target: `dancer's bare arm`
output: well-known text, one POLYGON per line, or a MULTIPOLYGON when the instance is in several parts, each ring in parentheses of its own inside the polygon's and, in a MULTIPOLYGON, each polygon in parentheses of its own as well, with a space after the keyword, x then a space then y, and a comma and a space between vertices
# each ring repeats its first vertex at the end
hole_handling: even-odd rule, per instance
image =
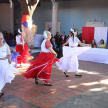
POLYGON ((64 44, 62 45, 64 46, 70 43, 69 42, 67 39, 67 42, 64 44))
POLYGON ((22 41, 23 49, 24 51, 24 40, 22 41))
POLYGON ((11 65, 11 54, 7 55, 8 59, 8 61, 11 65))
POLYGON ((48 48, 50 51, 52 53, 57 57, 57 53, 51 48, 53 47, 48 48))
POLYGON ((91 47, 91 44, 86 44, 79 42, 78 44, 82 46, 86 46, 91 47))
POLYGON ((11 65, 11 54, 9 46, 7 44, 7 55, 8 61, 11 65))

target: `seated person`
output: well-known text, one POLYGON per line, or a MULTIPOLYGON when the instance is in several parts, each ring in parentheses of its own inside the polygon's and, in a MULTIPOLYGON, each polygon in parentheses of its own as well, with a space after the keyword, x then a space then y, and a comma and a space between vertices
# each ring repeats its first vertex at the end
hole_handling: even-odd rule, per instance
POLYGON ((105 49, 108 49, 108 44, 107 44, 105 49))
POLYGON ((102 38, 99 44, 98 42, 98 48, 105 48, 104 40, 102 38))
POLYGON ((52 36, 51 43, 54 50, 57 54, 57 58, 59 58, 59 47, 58 49, 57 45, 55 41, 55 38, 53 37, 52 36))
POLYGON ((87 44, 86 40, 84 38, 82 43, 87 44))
POLYGON ((97 46, 95 40, 96 39, 93 39, 91 45, 92 48, 96 48, 97 46))

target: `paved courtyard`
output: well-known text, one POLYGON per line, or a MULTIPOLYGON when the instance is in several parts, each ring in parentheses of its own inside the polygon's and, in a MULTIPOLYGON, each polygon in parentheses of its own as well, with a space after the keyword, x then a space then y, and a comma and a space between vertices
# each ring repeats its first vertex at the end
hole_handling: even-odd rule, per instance
POLYGON ((79 61, 79 72, 83 75, 80 79, 79 77, 75 77, 75 73, 69 73, 69 76, 71 77, 65 77, 62 71, 60 71, 54 63, 52 70, 52 74, 50 82, 53 86, 50 87, 42 85, 45 83, 43 81, 39 81, 39 83, 40 84, 36 85, 34 79, 31 79, 27 80, 23 77, 23 73, 25 72, 28 67, 29 66, 24 66, 21 68, 17 68, 19 69, 19 73, 17 73, 15 78, 12 82, 11 84, 6 84, 6 85, 3 90, 4 94, 5 94, 0 100, 0 108, 108 108, 108 65, 90 62, 79 61))

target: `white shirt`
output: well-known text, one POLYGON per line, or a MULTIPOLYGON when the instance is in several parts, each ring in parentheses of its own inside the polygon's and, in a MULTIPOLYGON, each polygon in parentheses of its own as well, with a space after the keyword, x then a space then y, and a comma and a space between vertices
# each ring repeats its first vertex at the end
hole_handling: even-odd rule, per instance
POLYGON ((0 58, 4 58, 8 56, 7 55, 11 54, 9 46, 5 43, 1 48, 0 46, 0 58))
POLYGON ((18 44, 22 44, 21 37, 21 35, 17 35, 16 38, 16 42, 17 46, 18 44))
POLYGON ((41 52, 44 52, 49 53, 50 52, 49 49, 48 50, 45 46, 45 44, 47 40, 46 38, 45 41, 44 39, 41 45, 41 52))
POLYGON ((80 41, 77 37, 76 38, 75 36, 73 41, 73 37, 70 37, 68 41, 69 42, 69 46, 75 47, 79 45, 78 44, 80 41))

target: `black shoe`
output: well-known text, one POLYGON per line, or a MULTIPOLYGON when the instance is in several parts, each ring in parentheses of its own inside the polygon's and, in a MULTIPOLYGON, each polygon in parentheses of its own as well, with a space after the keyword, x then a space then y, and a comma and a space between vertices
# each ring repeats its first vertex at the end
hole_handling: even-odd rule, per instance
POLYGON ((64 72, 65 76, 68 77, 70 76, 65 73, 67 72, 64 72))
POLYGON ((3 94, 5 93, 0 93, 0 99, 1 97, 1 96, 5 95, 3 94))
POLYGON ((47 86, 53 86, 51 84, 47 83, 43 85, 47 86))
POLYGON ((81 77, 83 76, 79 74, 75 74, 75 76, 77 76, 81 77))
POLYGON ((35 78, 35 82, 38 86, 38 81, 36 76, 35 78))
POLYGON ((5 93, 1 93, 1 96, 5 95, 3 94, 5 93))

